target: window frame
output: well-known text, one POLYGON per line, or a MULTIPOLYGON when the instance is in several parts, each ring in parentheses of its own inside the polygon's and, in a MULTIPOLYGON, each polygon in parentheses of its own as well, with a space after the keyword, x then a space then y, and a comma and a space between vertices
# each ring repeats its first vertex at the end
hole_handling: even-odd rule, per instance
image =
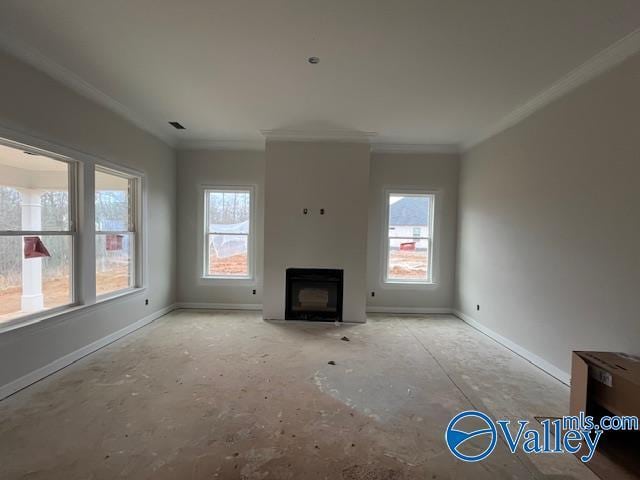
MULTIPOLYGON (((201 236, 202 248, 200 249, 202 257, 201 268, 201 279, 222 282, 228 281, 233 284, 237 284, 241 282, 252 282, 255 278, 255 195, 256 189, 254 185, 207 185, 202 187, 203 214, 201 215, 202 223, 202 234, 201 236), (213 275, 209 274, 209 257, 210 253, 209 244, 209 236, 216 234, 209 231, 209 194, 213 192, 228 192, 249 193, 249 231, 247 234, 247 275, 213 275)), ((246 235, 234 233, 229 235, 246 235)))
MULTIPOLYGON (((129 183, 128 199, 130 211, 128 221, 128 230, 119 231, 111 230, 95 230, 95 194, 96 190, 94 181, 93 190, 94 206, 93 221, 94 229, 93 236, 95 245, 98 235, 115 234, 132 235, 133 243, 131 265, 133 269, 130 286, 98 295, 96 291, 96 303, 126 294, 143 288, 143 265, 142 261, 143 251, 140 232, 143 219, 141 213, 143 209, 142 194, 143 175, 131 169, 105 164, 101 162, 94 165, 93 173, 94 177, 99 172, 127 179, 129 183)), ((94 272, 94 286, 97 286, 97 272, 94 272)), ((94 265, 97 258, 94 253, 94 265)))
POLYGON ((26 230, 12 230, 0 231, 0 237, 51 236, 63 236, 71 238, 71 263, 69 267, 70 277, 70 299, 69 303, 23 315, 7 321, 0 324, 0 332, 9 329, 32 323, 43 317, 47 317, 76 307, 80 304, 79 285, 79 240, 78 227, 79 223, 78 192, 79 163, 77 160, 29 145, 14 141, 4 137, 0 137, 0 144, 6 146, 67 164, 68 186, 68 213, 69 221, 68 230, 59 230, 55 231, 47 230, 32 231, 26 230))
MULTIPOLYGON (((74 228, 72 280, 73 303, 24 315, 0 324, 0 335, 12 332, 24 332, 47 327, 54 322, 67 320, 102 307, 106 303, 127 297, 140 295, 146 292, 148 279, 148 243, 147 239, 148 219, 147 177, 146 172, 117 163, 28 133, 0 125, 0 143, 7 146, 73 164, 74 178, 69 187, 69 203, 74 205, 75 215, 70 215, 70 221, 75 221, 74 228), (137 282, 135 287, 97 298, 95 288, 95 166, 114 169, 139 178, 137 204, 138 238, 137 245, 138 251, 136 267, 137 275, 137 282)), ((12 231, 8 233, 13 236, 17 233, 12 231)), ((58 236, 64 232, 54 232, 58 236)), ((43 232, 36 232, 39 236, 43 232)))
POLYGON ((392 286, 403 287, 411 286, 418 287, 427 287, 436 285, 436 271, 434 263, 436 244, 436 204, 438 201, 439 192, 430 189, 385 187, 383 190, 383 219, 382 224, 383 228, 381 236, 383 253, 381 256, 382 261, 381 272, 381 285, 390 287, 392 286), (430 237, 417 237, 421 240, 428 239, 429 247, 427 280, 415 279, 392 279, 388 278, 389 257, 389 241, 393 238, 403 239, 408 237, 390 237, 389 232, 390 196, 403 196, 430 197, 429 225, 430 237))

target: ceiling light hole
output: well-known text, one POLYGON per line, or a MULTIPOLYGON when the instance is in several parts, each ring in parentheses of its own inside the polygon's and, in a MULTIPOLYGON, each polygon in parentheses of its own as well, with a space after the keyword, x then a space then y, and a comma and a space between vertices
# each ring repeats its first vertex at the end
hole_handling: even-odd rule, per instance
POLYGON ((184 130, 186 129, 183 125, 178 122, 174 121, 171 121, 167 123, 171 124, 170 125, 179 130, 184 130))

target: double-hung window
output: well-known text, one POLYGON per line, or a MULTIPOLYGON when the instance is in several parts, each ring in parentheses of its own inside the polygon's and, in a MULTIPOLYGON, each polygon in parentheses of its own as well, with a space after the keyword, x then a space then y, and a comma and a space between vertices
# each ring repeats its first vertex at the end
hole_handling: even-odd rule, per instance
POLYGON ((136 263, 138 237, 137 233, 138 217, 138 197, 140 178, 114 169, 96 166, 95 173, 95 223, 96 237, 95 241, 96 259, 96 295, 100 297, 135 287, 137 286, 136 263))
POLYGON ((46 310, 57 310, 76 301, 74 290, 74 265, 76 238, 76 211, 75 182, 77 167, 75 162, 44 154, 37 150, 17 145, 0 144, 0 327, 15 323, 17 319, 24 320, 46 310))
POLYGON ((253 257, 252 225, 253 213, 253 187, 217 187, 204 190, 205 213, 204 218, 204 255, 203 276, 210 278, 245 279, 252 279, 253 271, 252 265, 253 257))
POLYGON ((423 192, 413 192, 387 191, 385 196, 386 206, 386 224, 385 228, 386 236, 384 282, 389 283, 407 283, 422 284, 433 283, 433 233, 435 197, 433 193, 423 192))
POLYGON ((0 138, 0 331, 37 321, 47 316, 65 312, 70 306, 87 306, 142 286, 142 253, 141 249, 142 189, 143 174, 115 165, 105 166, 106 162, 78 153, 78 159, 0 138), (95 241, 95 259, 87 254, 95 241), (94 208, 78 208, 94 201, 94 208), (95 222, 95 233, 86 227, 95 222), (85 262, 95 262, 95 277, 93 267, 85 262))

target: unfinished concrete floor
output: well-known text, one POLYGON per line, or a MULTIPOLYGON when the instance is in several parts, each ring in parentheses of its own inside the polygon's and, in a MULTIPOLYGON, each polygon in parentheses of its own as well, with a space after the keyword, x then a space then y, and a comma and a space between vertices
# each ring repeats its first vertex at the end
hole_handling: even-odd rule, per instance
POLYGON ((445 447, 444 431, 452 416, 473 406, 495 417, 534 420, 533 416, 562 416, 568 406, 568 388, 500 345, 451 316, 371 316, 367 324, 358 326, 263 322, 258 313, 181 311, 171 314, 5 400, 0 403, 0 478, 5 479, 297 479, 347 479, 378 480, 401 479, 594 478, 590 471, 571 455, 513 455, 501 441, 490 457, 473 465, 456 460, 445 447))

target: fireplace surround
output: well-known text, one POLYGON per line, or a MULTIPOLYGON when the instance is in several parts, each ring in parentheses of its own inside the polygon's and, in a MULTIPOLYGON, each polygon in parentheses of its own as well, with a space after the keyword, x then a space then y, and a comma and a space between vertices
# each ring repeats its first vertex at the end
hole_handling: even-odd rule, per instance
POLYGON ((288 268, 286 271, 285 320, 335 321, 342 321, 343 301, 343 270, 337 269, 311 268, 288 268))

